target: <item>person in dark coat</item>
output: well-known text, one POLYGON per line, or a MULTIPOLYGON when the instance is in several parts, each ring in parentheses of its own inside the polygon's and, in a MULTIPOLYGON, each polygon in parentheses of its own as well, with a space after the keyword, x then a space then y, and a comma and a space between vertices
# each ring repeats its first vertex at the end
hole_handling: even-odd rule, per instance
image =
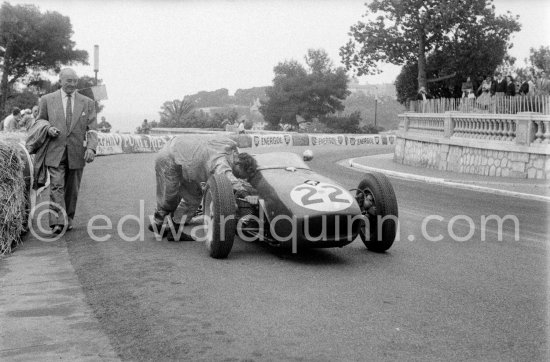
POLYGON ((502 96, 506 94, 507 87, 507 83, 506 81, 500 72, 496 74, 496 78, 493 82, 491 89, 491 95, 502 96))
POLYGON ((516 86, 514 82, 512 77, 509 75, 507 76, 506 77, 506 88, 505 95, 508 96, 515 96, 516 94, 516 86))
POLYGON ((522 96, 528 95, 529 91, 529 84, 527 78, 525 78, 521 84, 519 88, 518 93, 520 95, 524 95, 522 96))

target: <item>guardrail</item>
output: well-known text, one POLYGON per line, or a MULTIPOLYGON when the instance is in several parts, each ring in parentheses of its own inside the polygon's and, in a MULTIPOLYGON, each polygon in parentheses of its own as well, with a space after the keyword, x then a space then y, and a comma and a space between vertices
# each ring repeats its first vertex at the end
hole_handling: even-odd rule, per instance
POLYGON ((437 113, 428 114, 409 112, 399 115, 400 121, 399 129, 403 134, 418 134, 446 138, 458 138, 497 141, 529 146, 547 146, 550 142, 550 116, 532 112, 522 112, 515 114, 479 114, 455 112, 437 113))
POLYGON ((408 106, 410 112, 421 113, 443 113, 452 111, 467 113, 513 114, 523 112, 534 112, 546 115, 550 115, 550 96, 521 96, 481 96, 477 98, 441 98, 422 100, 410 100, 408 106))
POLYGON ((419 167, 434 168, 447 171, 502 177, 550 179, 550 116, 532 112, 522 112, 515 114, 481 114, 454 112, 438 113, 416 113, 408 112, 400 115, 400 130, 397 136, 394 157, 395 162, 419 167))

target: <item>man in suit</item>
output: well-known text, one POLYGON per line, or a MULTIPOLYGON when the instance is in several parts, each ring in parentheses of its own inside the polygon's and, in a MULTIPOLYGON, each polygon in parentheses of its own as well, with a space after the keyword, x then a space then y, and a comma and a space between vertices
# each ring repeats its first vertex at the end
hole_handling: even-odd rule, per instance
POLYGON ((550 95, 550 80, 548 80, 547 76, 545 71, 541 71, 540 76, 540 77, 537 81, 536 87, 537 95, 550 95))
POLYGON ((51 125, 48 130, 49 140, 46 151, 45 161, 50 177, 50 209, 54 212, 49 215, 52 235, 57 235, 72 229, 79 189, 85 163, 93 162, 98 141, 95 105, 93 100, 75 91, 78 79, 75 71, 69 68, 61 69, 60 76, 61 89, 43 96, 40 100, 38 119, 48 120, 51 125), (69 220, 65 221, 65 213, 69 220))
POLYGON ((503 97, 505 95, 507 88, 507 84, 506 79, 503 78, 502 73, 498 72, 497 74, 496 72, 496 78, 493 82, 491 86, 491 95, 495 95, 499 97, 503 97))

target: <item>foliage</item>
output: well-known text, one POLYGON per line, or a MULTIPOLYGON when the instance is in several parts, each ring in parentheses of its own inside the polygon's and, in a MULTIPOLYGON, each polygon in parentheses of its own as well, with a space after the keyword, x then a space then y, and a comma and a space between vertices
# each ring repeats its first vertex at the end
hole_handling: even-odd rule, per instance
POLYGON ((38 97, 34 93, 27 90, 22 91, 22 92, 14 94, 7 100, 4 114, 0 114, 1 119, 8 115, 15 106, 21 109, 21 110, 26 109, 31 109, 38 104, 38 97))
POLYGON ((193 104, 185 98, 181 100, 175 99, 177 100, 168 101, 164 102, 159 113, 160 117, 159 125, 162 127, 182 127, 185 123, 186 118, 190 115, 194 108, 193 104))
POLYGON ((333 132, 330 133, 358 133, 361 119, 361 114, 358 110, 349 115, 345 116, 324 116, 318 119, 320 122, 324 124, 333 132))
POLYGON ((298 115, 309 121, 315 118, 343 110, 342 102, 349 93, 347 89, 347 76, 343 68, 333 68, 332 63, 324 50, 316 50, 310 49, 305 57, 305 61, 309 68, 308 70, 298 62, 294 60, 287 61, 277 64, 274 68, 275 77, 273 81, 273 85, 266 90, 267 100, 261 102, 260 110, 266 122, 276 129, 279 122, 297 126, 296 116, 298 115))
MULTIPOLYGON (((427 56, 437 53, 448 55, 453 62, 449 65, 453 70, 459 65, 477 64, 484 57, 484 53, 493 51, 494 45, 499 53, 492 57, 501 61, 503 54, 501 50, 509 47, 508 41, 512 33, 520 30, 520 25, 511 14, 496 16, 492 0, 449 0, 443 1, 421 0, 374 0, 367 4, 366 17, 371 20, 359 22, 351 27, 351 39, 340 50, 340 54, 347 69, 355 69, 359 75, 379 73, 378 65, 383 61, 398 65, 406 65, 417 64, 417 86, 427 86, 427 56), (474 62, 468 62, 468 51, 473 52, 474 62), (486 48, 487 42, 495 44, 486 48)), ((473 68, 463 68, 467 74, 472 74, 473 68)), ((488 64, 487 69, 493 68, 493 64, 488 64)), ((449 74, 441 71, 440 75, 449 74)))
POLYGON ((63 65, 69 65, 78 63, 87 64, 88 54, 85 50, 74 49, 76 43, 70 39, 74 32, 69 18, 57 12, 51 12, 41 13, 35 5, 17 5, 13 6, 4 1, 0 9, 0 44, 5 50, 0 53, 0 60, 2 71, 0 109, 4 109, 9 95, 12 91, 13 85, 20 79, 32 71, 47 71, 51 70, 58 72, 63 65))
POLYGON ((251 106, 256 99, 265 100, 266 98, 266 91, 267 87, 255 87, 247 89, 238 89, 235 93, 234 98, 232 96, 234 105, 251 106))
MULTIPOLYGON (((467 38, 461 39, 457 38, 455 42, 446 43, 441 48, 436 50, 429 55, 426 62, 426 74, 429 79, 434 79, 444 78, 440 81, 427 82, 427 90, 435 97, 460 97, 461 84, 470 76, 476 90, 483 78, 494 73, 497 69, 509 74, 509 69, 513 67, 515 59, 507 54, 509 34, 504 31, 487 31, 486 27, 469 27, 467 38)), ((403 103, 412 98, 416 99, 419 84, 416 78, 418 73, 418 63, 414 62, 404 65, 396 81, 396 85, 398 100, 403 103)))
MULTIPOLYGON (((388 96, 379 96, 376 106, 376 120, 378 125, 381 125, 388 129, 392 129, 397 128, 399 122, 397 116, 405 111, 404 107, 392 97, 388 96)), ((351 94, 347 97, 343 103, 345 107, 344 112, 349 114, 358 111, 361 113, 363 119, 362 124, 369 123, 374 123, 375 105, 375 96, 365 94, 362 90, 351 94)))
POLYGON ((214 107, 221 107, 231 103, 231 99, 228 93, 228 89, 222 88, 217 90, 209 92, 207 91, 201 91, 195 94, 185 96, 184 100, 192 104, 195 108, 214 107))
POLYGON ((360 131, 365 134, 377 134, 383 131, 384 131, 384 127, 376 126, 373 124, 369 124, 367 125, 362 127, 360 131))
POLYGON ((398 75, 395 82, 398 103, 404 104, 408 101, 416 98, 418 88, 417 77, 418 68, 416 62, 406 64, 402 67, 401 71, 398 75))
MULTIPOLYGON (((91 90, 91 87, 95 86, 95 77, 85 76, 86 75, 79 77, 77 85, 78 92, 92 99, 95 99, 91 90)), ((99 102, 101 101, 94 101, 96 113, 100 113, 103 109, 104 105, 99 102)), ((101 80, 98 79, 98 84, 101 84, 101 80)))
POLYGON ((542 46, 538 49, 530 48, 529 65, 529 70, 532 74, 536 74, 541 71, 545 71, 546 73, 550 73, 550 46, 542 46))

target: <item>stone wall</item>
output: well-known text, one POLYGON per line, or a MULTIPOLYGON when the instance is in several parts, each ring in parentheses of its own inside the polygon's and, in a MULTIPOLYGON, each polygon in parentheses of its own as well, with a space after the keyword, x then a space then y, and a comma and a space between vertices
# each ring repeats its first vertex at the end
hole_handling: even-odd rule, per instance
POLYGON ((490 176, 541 179, 548 179, 550 175, 550 156, 546 154, 514 151, 510 151, 458 145, 429 141, 423 141, 415 139, 409 139, 397 137, 394 155, 394 161, 403 164, 449 171, 490 176))

